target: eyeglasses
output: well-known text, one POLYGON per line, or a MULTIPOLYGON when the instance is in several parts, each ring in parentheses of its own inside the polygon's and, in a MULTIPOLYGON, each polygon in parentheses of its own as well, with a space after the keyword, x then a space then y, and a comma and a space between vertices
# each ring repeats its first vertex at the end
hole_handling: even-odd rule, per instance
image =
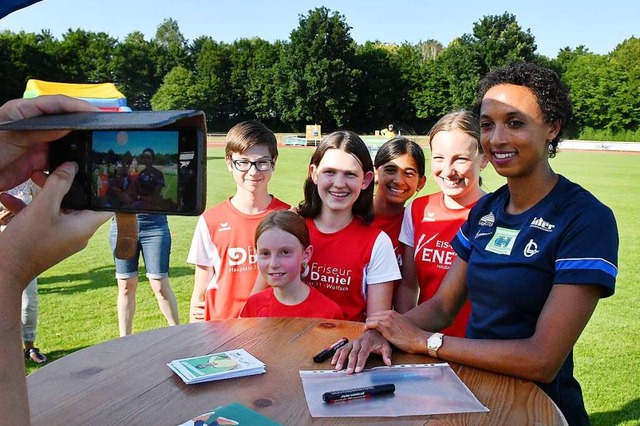
POLYGON ((271 159, 263 159, 255 161, 251 161, 243 159, 238 160, 232 159, 231 160, 237 171, 246 172, 250 170, 253 165, 258 171, 267 171, 271 169, 274 165, 274 161, 271 159))

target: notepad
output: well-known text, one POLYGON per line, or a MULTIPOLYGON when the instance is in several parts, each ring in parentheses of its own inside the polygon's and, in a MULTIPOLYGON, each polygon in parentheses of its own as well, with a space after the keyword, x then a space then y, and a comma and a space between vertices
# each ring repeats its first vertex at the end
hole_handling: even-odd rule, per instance
POLYGON ((167 364, 186 384, 192 384, 239 377, 266 373, 265 364, 263 363, 243 349, 234 350, 195 357, 174 360, 167 364))

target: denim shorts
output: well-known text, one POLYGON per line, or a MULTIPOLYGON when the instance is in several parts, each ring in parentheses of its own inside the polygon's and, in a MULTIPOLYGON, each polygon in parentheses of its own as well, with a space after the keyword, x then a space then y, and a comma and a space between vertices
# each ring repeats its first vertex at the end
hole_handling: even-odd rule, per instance
POLYGON ((117 229, 115 218, 112 220, 110 232, 110 243, 115 263, 117 279, 126 279, 134 277, 138 275, 138 266, 140 254, 142 253, 145 265, 147 278, 152 279, 162 279, 169 276, 169 263, 171 247, 171 238, 166 215, 161 215, 137 214, 138 232, 138 244, 136 252, 133 258, 126 260, 115 258, 115 249, 117 237, 117 229))

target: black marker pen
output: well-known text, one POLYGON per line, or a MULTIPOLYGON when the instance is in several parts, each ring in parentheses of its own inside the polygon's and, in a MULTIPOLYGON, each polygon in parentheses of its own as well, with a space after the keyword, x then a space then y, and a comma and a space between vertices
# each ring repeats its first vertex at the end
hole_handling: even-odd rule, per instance
POLYGON ((365 398, 388 394, 395 392, 395 385, 391 382, 386 384, 382 384, 365 387, 333 391, 323 393, 322 397, 323 401, 328 403, 333 402, 345 401, 354 399, 365 398))
POLYGON ((335 343, 325 349, 313 357, 314 362, 319 363, 323 362, 334 355, 337 349, 347 344, 349 341, 345 336, 335 343))

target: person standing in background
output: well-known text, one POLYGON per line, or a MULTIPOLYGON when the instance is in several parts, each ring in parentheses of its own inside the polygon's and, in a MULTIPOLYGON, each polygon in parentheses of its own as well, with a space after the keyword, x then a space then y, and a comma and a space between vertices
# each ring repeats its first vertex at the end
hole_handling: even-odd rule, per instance
POLYGON ((115 264, 118 289, 117 309, 120 335, 124 336, 132 333, 133 320, 136 308, 136 293, 138 285, 138 267, 140 254, 142 254, 145 264, 146 274, 155 296, 160 310, 170 326, 179 324, 179 318, 176 298, 169 281, 169 265, 171 246, 171 237, 166 215, 146 214, 137 214, 136 218, 138 229, 138 243, 135 255, 130 259, 120 259, 115 256, 115 250, 117 238, 117 228, 115 218, 112 222, 110 233, 110 242, 115 264))
MULTIPOLYGON (((38 317, 38 293, 37 278, 34 278, 27 286, 22 294, 21 316, 24 351, 24 356, 26 360, 30 360, 38 364, 46 363, 48 359, 34 344, 36 336, 38 317)), ((26 204, 30 203, 39 190, 39 188, 31 179, 7 191, 7 193, 21 200, 26 204)), ((3 231, 13 218, 13 214, 0 203, 3 213, 0 222, 0 232, 3 231)))

